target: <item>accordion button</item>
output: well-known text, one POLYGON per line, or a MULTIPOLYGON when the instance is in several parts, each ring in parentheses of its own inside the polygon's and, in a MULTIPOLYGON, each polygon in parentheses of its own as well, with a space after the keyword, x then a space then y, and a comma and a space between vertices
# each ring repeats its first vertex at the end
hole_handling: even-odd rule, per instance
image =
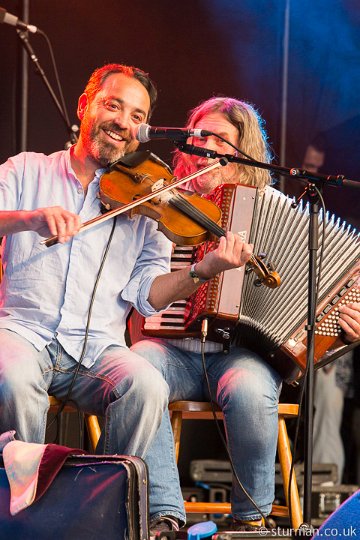
POLYGON ((344 287, 339 291, 339 295, 342 296, 347 292, 347 288, 345 287, 344 287))

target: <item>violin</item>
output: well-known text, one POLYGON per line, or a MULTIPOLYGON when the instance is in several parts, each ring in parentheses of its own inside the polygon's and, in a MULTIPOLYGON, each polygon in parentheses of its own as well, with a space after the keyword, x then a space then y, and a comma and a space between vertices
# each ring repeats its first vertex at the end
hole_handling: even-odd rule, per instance
POLYGON ((172 242, 178 245, 198 245, 207 239, 208 235, 207 226, 213 222, 218 223, 221 218, 221 211, 216 204, 201 197, 194 193, 181 193, 174 189, 174 179, 171 169, 157 156, 148 151, 139 151, 125 156, 112 167, 109 173, 105 173, 100 179, 99 194, 102 203, 107 211, 118 208, 122 208, 125 204, 138 201, 140 203, 126 211, 130 217, 136 214, 145 215, 158 222, 158 229, 164 233, 172 242), (147 196, 151 196, 149 200, 143 200, 147 196), (170 190, 165 190, 166 186, 170 190))
MULTIPOLYGON (((170 240, 178 245, 197 245, 209 238, 209 233, 219 238, 226 235, 226 231, 219 226, 221 218, 221 210, 217 205, 195 193, 180 192, 176 187, 198 176, 227 163, 227 159, 222 159, 180 180, 174 178, 168 165, 157 156, 148 150, 134 152, 126 155, 112 165, 109 170, 100 177, 99 194, 105 213, 84 223, 81 227, 79 232, 86 230, 99 223, 126 212, 130 216, 137 214, 144 215, 158 222, 158 227, 170 240)), ((277 288, 281 282, 279 274, 268 267, 261 258, 252 254, 248 263, 258 276, 257 285, 263 284, 270 288, 277 288)), ((58 237, 54 236, 40 242, 48 247, 58 242, 58 237)))

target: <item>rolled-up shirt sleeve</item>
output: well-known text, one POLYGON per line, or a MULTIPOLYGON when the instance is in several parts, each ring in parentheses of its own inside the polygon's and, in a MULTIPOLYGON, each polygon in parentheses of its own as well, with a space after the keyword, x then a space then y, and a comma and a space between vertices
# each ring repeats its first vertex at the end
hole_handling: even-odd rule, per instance
MULTIPOLYGON (((148 301, 150 290, 154 279, 158 276, 170 272, 170 262, 172 247, 171 241, 167 239, 165 235, 157 230, 157 225, 155 221, 148 219, 144 239, 143 248, 138 258, 130 279, 128 283, 121 293, 122 299, 131 303, 139 313, 146 317, 153 315, 156 311, 148 301)), ((168 308, 165 305, 163 309, 168 308)))

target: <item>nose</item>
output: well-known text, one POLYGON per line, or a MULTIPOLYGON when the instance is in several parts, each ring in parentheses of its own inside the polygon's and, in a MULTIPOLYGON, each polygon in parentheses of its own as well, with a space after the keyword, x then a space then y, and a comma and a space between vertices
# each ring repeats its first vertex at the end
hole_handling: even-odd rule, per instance
POLYGON ((114 123, 121 129, 126 129, 130 130, 130 113, 123 107, 122 107, 114 113, 113 118, 114 123))

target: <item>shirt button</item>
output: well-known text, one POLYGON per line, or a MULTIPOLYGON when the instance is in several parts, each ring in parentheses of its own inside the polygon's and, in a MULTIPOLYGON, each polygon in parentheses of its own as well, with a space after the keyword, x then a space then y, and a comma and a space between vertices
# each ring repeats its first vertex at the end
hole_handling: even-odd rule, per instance
POLYGON ((82 188, 78 188, 77 191, 78 194, 83 194, 83 189, 82 188))

